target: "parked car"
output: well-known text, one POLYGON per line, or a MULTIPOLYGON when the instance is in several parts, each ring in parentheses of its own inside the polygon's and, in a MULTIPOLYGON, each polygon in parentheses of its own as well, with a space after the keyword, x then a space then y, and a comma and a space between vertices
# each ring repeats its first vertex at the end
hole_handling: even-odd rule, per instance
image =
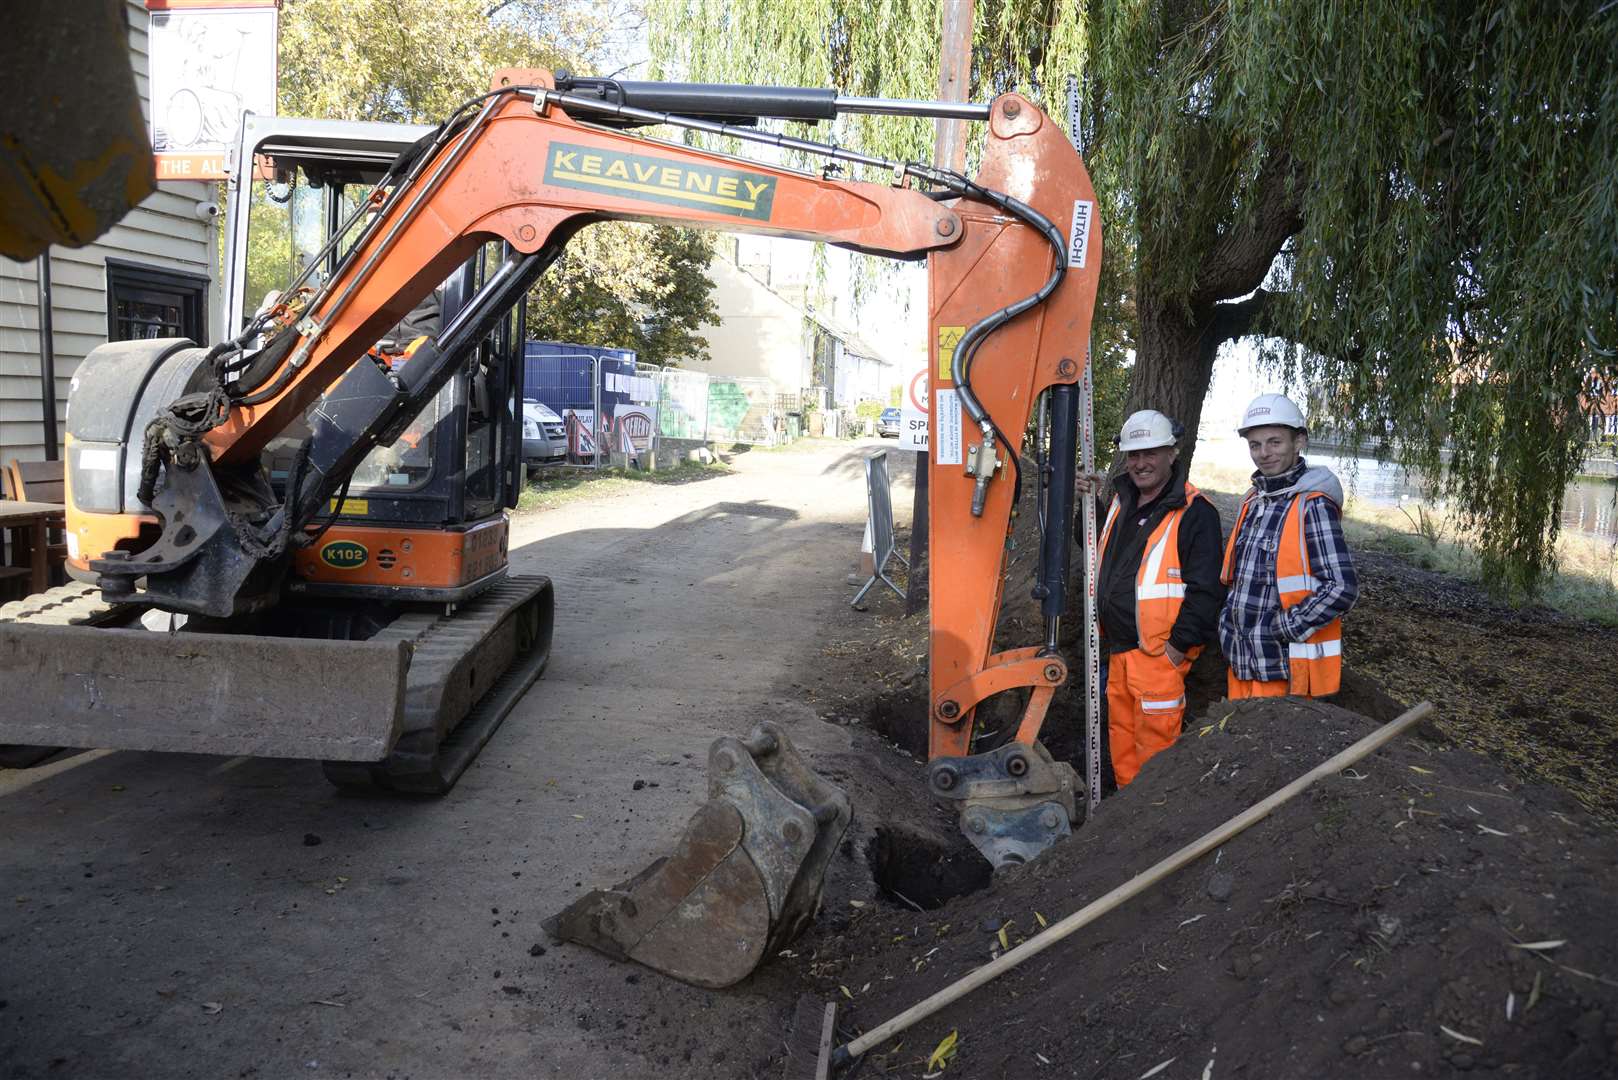
POLYGON ((567 443, 565 426, 561 418, 551 409, 540 401, 524 400, 523 405, 523 424, 522 455, 524 462, 531 465, 552 463, 564 460, 567 452, 567 443))
POLYGON ((877 427, 877 433, 882 437, 891 437, 898 438, 900 433, 901 411, 900 407, 887 407, 881 413, 877 427))

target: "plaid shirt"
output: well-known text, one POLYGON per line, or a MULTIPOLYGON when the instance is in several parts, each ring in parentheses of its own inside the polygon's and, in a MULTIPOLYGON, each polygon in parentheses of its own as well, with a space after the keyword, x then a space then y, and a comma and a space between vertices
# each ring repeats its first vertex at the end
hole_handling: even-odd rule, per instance
POLYGON ((1293 469, 1278 477, 1253 476, 1254 494, 1235 543, 1232 578, 1219 621, 1220 645, 1235 677, 1247 680, 1275 681, 1289 679, 1287 643, 1301 641, 1348 610, 1358 597, 1358 582, 1340 523, 1340 511, 1334 498, 1308 499, 1303 510, 1304 537, 1311 573, 1321 584, 1310 596, 1290 609, 1281 610, 1276 583, 1276 552, 1285 515, 1296 498, 1310 490, 1292 491, 1308 468, 1302 458, 1293 469))

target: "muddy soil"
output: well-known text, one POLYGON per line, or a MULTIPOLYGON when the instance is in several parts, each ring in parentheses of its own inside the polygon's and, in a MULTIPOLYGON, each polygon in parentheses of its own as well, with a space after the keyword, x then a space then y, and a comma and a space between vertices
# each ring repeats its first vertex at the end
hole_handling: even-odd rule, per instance
MULTIPOLYGON (((1008 977, 886 1047, 864 1067, 870 1075, 923 1076, 931 1050, 953 1030, 959 1042, 950 1076, 1141 1076, 1173 1058, 1159 1077, 1435 1075, 1467 1070, 1513 1076, 1618 1076, 1618 881, 1612 825, 1618 821, 1618 721, 1610 711, 1618 677, 1608 664, 1618 633, 1540 609, 1504 609, 1475 588, 1385 555, 1361 556, 1362 600, 1345 624, 1349 671, 1332 702, 1273 702, 1236 707, 1224 701, 1224 663, 1212 648, 1192 670, 1188 732, 1072 840, 1032 866, 984 885, 985 869, 944 813, 922 796, 926 737, 926 627, 889 596, 830 630, 808 692, 823 718, 852 727, 855 752, 884 765, 853 792, 857 834, 827 890, 827 910, 787 963, 808 991, 843 1003, 845 1036, 881 1022, 1002 950, 1065 915, 1278 788, 1417 700, 1435 700, 1437 717, 1351 772, 1322 783, 1222 849, 1008 977)), ((1038 640, 1039 612, 1027 595, 1034 554, 1031 522, 1020 522, 997 645, 1038 640)), ((1072 686, 1059 693, 1043 736, 1058 756, 1081 765, 1082 693, 1072 686)), ((1018 711, 1014 700, 981 716, 982 749, 1018 711)), ((1077 619, 1069 619, 1064 645, 1076 656, 1077 619)), ((1229 524, 1236 498, 1214 496, 1229 524)))
MULTIPOLYGON (((958 1049, 947 1073, 967 1077, 1139 1077, 1166 1061, 1165 1077, 1447 1075, 1454 1070, 1515 1077, 1609 1077, 1618 1066, 1618 966, 1612 835, 1561 791, 1509 781, 1497 762, 1453 745, 1432 726, 1313 788, 1214 853, 872 1055, 870 1075, 920 1076, 934 1047, 955 1031, 958 1049)), ((853 908, 846 930, 813 940, 804 978, 822 998, 840 1001, 849 1031, 872 1027, 1101 895, 1374 729, 1376 722, 1328 704, 1285 700, 1214 707, 1174 748, 1151 761, 1133 785, 1106 801, 1078 835, 1029 866, 935 911, 917 912, 891 903, 853 908)))

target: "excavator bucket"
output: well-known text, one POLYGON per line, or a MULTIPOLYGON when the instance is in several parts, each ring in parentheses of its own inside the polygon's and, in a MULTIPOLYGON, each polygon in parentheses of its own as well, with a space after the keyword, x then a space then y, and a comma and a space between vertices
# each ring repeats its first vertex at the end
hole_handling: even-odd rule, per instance
POLYGON ((813 917, 819 902, 825 871, 850 821, 848 797, 812 771, 778 725, 768 722, 757 725, 745 740, 727 736, 715 740, 708 753, 709 799, 691 819, 674 852, 615 888, 592 891, 544 923, 553 938, 584 944, 618 960, 631 960, 689 983, 714 988, 733 985, 798 934, 813 917))

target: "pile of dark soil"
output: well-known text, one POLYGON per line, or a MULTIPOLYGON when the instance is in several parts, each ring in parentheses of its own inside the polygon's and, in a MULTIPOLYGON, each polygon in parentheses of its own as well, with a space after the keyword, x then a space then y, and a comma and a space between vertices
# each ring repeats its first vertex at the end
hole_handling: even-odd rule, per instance
POLYGON ((1611 663, 1618 632, 1544 608, 1512 608, 1493 602, 1474 585, 1421 569, 1396 556, 1366 553, 1360 556, 1362 599, 1345 622, 1345 650, 1353 665, 1403 700, 1429 698, 1441 707, 1439 726, 1454 740, 1499 759, 1518 775, 1564 788, 1609 825, 1618 825, 1618 714, 1611 706, 1618 698, 1618 666, 1611 663))
MULTIPOLYGON (((1344 622, 1346 682, 1335 703, 1377 719, 1388 719, 1406 705, 1428 699, 1440 707, 1436 725, 1450 740, 1498 759, 1517 779, 1552 785, 1570 793, 1603 822, 1618 826, 1618 664, 1608 662, 1618 644, 1618 631, 1538 607, 1512 607, 1493 601, 1475 584, 1415 566, 1405 559, 1380 552, 1356 552, 1362 595, 1344 622)), ((907 619, 891 594, 834 632, 819 692, 808 696, 825 711, 859 716, 917 755, 925 755, 925 730, 907 718, 925 716, 927 627, 924 615, 907 619)), ((1035 643, 1043 637, 1038 605, 1028 596, 1037 557, 1037 528, 1031 511, 1016 518, 996 645, 1002 649, 1035 643)), ((1070 616, 1064 623, 1063 649, 1076 673, 1054 698, 1041 738, 1059 759, 1081 763, 1083 711, 1081 618, 1070 616)), ((1224 664, 1214 645, 1195 664, 1187 687, 1189 711, 1197 713, 1225 694, 1224 664)), ((984 726, 993 730, 1014 718, 1021 702, 1009 700, 982 709, 984 726)), ((1205 490, 1220 511, 1228 533, 1239 496, 1205 490)), ((1077 557, 1071 574, 1076 604, 1082 604, 1082 557, 1077 557)))
MULTIPOLYGON (((833 632, 811 694, 826 718, 857 725, 855 751, 881 767, 829 761, 850 787, 857 823, 826 891, 826 911, 786 964, 767 975, 778 994, 798 982, 844 1006, 845 1035, 874 1026, 1090 901, 1277 789, 1419 699, 1438 703, 1435 719, 1347 773, 1324 781, 1221 849, 870 1056, 860 1075, 923 1076, 932 1050, 954 1030, 958 1047, 945 1075, 969 1077, 1278 1077, 1430 1075, 1469 1071, 1517 1077, 1618 1077, 1618 873, 1611 824, 1618 819, 1618 669, 1605 662, 1618 633, 1545 611, 1497 606, 1474 586, 1369 552, 1360 559, 1362 600, 1345 622, 1345 688, 1330 702, 1225 703, 1223 660, 1211 649, 1192 669, 1187 733, 1073 838, 1030 866, 990 882, 947 811, 926 803, 921 763, 926 753, 926 619, 903 619, 891 598, 833 632)), ((1017 522, 996 645, 1025 645, 1041 636, 1038 608, 1026 595, 1036 551, 1030 514, 1017 522)), ((1083 697, 1076 680, 1058 693, 1041 736, 1059 757, 1078 763, 1083 697)), ((1019 700, 980 709, 981 729, 1011 720, 1019 700)), ((1068 619, 1064 650, 1078 665, 1077 619, 1068 619)), ((1235 498, 1215 495, 1228 520, 1235 498)))
MULTIPOLYGON (((921 1076, 933 1049, 954 1030, 958 1043, 946 1074, 965 1077, 1285 1077, 1440 1075, 1462 1070, 1516 1077, 1597 1077, 1618 1073, 1618 905, 1612 836, 1560 791, 1510 781, 1500 764, 1454 745, 1429 723, 1355 767, 1318 784, 1222 848, 869 1056, 865 1075, 921 1076)), ((1283 700, 1214 706, 1066 844, 984 889, 917 912, 972 883, 945 821, 927 821, 926 836, 868 827, 860 841, 871 865, 904 873, 904 898, 857 899, 836 881, 827 890, 828 912, 791 962, 814 993, 842 1002, 849 1030, 871 1028, 1133 876, 1368 733, 1376 722, 1325 703, 1283 700)), ((854 794, 857 808, 895 810, 892 783, 910 764, 868 735, 869 751, 893 759, 893 775, 854 794)))

